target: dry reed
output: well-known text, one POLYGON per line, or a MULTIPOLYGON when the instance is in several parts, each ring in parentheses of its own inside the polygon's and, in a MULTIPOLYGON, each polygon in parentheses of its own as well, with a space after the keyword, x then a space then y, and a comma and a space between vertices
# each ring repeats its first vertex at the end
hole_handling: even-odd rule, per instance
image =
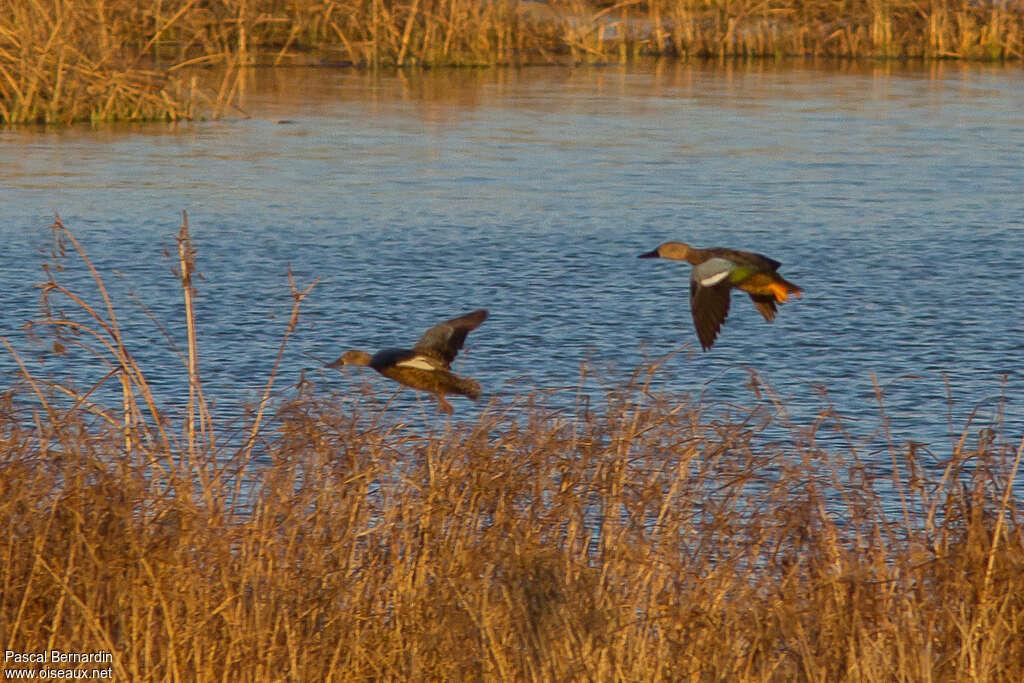
MULTIPOLYGON (((116 407, 93 403, 97 392, 49 383, 23 365, 23 386, 0 396, 0 632, 5 651, 26 652, 48 649, 111 652, 113 675, 122 680, 816 680, 1014 680, 1024 668, 1024 542, 1019 497, 1012 489, 1024 452, 991 424, 967 423, 961 441, 929 450, 891 435, 883 452, 865 455, 844 434, 844 420, 826 404, 814 423, 791 424, 781 403, 758 384, 751 408, 723 410, 649 389, 656 364, 608 391, 600 405, 548 410, 539 394, 489 408, 475 419, 450 421, 378 411, 371 395, 355 408, 304 383, 279 402, 270 402, 273 375, 242 439, 220 435, 203 399, 191 298, 193 261, 186 220, 179 235, 188 385, 179 392, 189 406, 176 421, 161 411, 117 322, 116 305, 78 242, 57 220, 55 254, 79 258, 96 290, 82 293, 60 284, 55 266, 41 289, 55 314, 58 299, 80 313, 43 319, 34 331, 55 330, 57 351, 91 354, 122 396, 116 407)), ((295 305, 284 335, 293 330, 305 291, 290 284, 295 305)))
POLYGON ((190 119, 203 114, 216 116, 228 110, 238 99, 237 68, 258 63, 338 63, 363 66, 482 65, 564 62, 625 62, 644 55, 705 58, 801 56, 935 58, 1014 60, 1024 57, 1024 4, 1013 2, 878 0, 821 1, 625 0, 614 3, 579 0, 497 0, 482 2, 475 0, 214 0, 167 0, 155 4, 124 0, 8 0, 9 11, 0 12, 0 122, 15 123, 165 119, 190 119), (219 86, 197 87, 196 66, 224 67, 219 86))

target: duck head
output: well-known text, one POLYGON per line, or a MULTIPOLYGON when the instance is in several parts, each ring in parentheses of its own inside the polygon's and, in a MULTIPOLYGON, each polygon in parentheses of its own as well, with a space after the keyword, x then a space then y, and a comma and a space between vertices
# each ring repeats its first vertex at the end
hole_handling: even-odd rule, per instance
POLYGON ((663 258, 675 260, 687 260, 691 250, 690 245, 680 242, 667 242, 660 245, 654 250, 639 255, 638 258, 663 258))
POLYGON ((349 350, 344 353, 336 360, 326 365, 326 367, 339 369, 346 365, 368 366, 370 362, 371 358, 370 354, 360 350, 349 350))

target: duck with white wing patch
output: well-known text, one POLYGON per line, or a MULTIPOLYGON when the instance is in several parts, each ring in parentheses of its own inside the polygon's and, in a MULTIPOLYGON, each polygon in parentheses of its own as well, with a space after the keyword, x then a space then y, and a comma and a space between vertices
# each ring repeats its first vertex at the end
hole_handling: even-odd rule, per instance
POLYGON ((681 242, 666 242, 652 251, 639 255, 639 258, 661 258, 685 261, 692 265, 690 288, 691 313, 700 343, 705 351, 711 348, 728 314, 732 289, 736 288, 748 293, 757 309, 768 322, 772 322, 778 313, 776 304, 787 301, 790 294, 800 298, 802 291, 800 287, 782 277, 777 271, 782 263, 761 254, 725 248, 698 249, 681 242))
POLYGON ((346 351, 336 360, 326 366, 339 369, 348 365, 371 367, 382 375, 414 389, 430 392, 437 397, 438 409, 451 414, 452 408, 444 396, 448 394, 462 395, 475 401, 481 394, 481 387, 475 380, 459 377, 451 371, 450 364, 463 347, 468 334, 486 320, 488 311, 481 309, 441 323, 427 330, 412 349, 388 348, 373 354, 358 350, 346 351))

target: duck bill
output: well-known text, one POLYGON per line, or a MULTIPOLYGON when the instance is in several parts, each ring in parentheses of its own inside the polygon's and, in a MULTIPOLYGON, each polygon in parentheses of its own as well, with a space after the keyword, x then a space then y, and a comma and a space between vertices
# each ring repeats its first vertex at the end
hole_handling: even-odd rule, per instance
POLYGON ((658 249, 653 249, 655 250, 638 255, 638 258, 655 258, 659 257, 658 249))

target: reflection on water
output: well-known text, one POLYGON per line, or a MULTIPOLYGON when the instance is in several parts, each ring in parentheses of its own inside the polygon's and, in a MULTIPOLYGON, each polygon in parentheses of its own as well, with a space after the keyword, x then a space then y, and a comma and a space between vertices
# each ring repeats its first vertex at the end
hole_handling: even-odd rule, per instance
MULTIPOLYGON (((582 360, 613 377, 687 344, 655 380, 657 388, 704 395, 712 402, 750 403, 749 368, 781 394, 796 420, 810 420, 827 399, 868 433, 880 425, 874 405, 878 379, 896 440, 948 444, 947 392, 953 400, 953 431, 979 403, 978 430, 1001 411, 1017 436, 1024 428, 1024 316, 1019 302, 1024 285, 1024 207, 1020 193, 1024 147, 1024 81, 1016 69, 940 63, 920 69, 891 63, 685 65, 661 62, 638 67, 431 70, 382 74, 356 70, 286 69, 252 71, 241 105, 248 117, 194 124, 7 131, 1 132, 4 258, 2 311, 8 336, 22 349, 40 350, 16 329, 36 314, 41 257, 54 211, 76 232, 118 296, 138 295, 180 343, 181 301, 171 271, 181 209, 188 209, 199 254, 199 327, 204 380, 224 411, 257 398, 275 356, 290 305, 285 272, 290 265, 300 285, 320 277, 285 361, 279 387, 343 349, 412 344, 423 329, 448 316, 486 306, 492 316, 471 340, 460 367, 496 395, 578 384, 582 360), (783 273, 806 290, 769 325, 739 296, 714 350, 701 354, 688 313, 686 264, 637 260, 635 256, 668 239, 762 251, 784 262, 783 273)), ((165 401, 180 405, 182 366, 144 314, 126 303, 120 317, 165 401)), ((44 358, 48 371, 89 383, 85 352, 44 358)), ((371 376, 313 375, 327 388, 349 391, 371 376)), ((88 275, 78 268, 63 276, 84 285, 88 275)))

